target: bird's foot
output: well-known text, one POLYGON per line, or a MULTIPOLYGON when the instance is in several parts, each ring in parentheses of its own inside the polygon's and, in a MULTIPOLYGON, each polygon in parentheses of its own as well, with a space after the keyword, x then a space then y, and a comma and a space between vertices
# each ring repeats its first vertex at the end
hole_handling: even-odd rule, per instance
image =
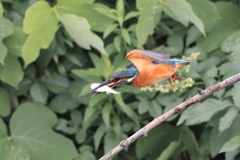
POLYGON ((170 85, 172 90, 174 91, 173 82, 173 81, 177 79, 181 79, 183 78, 179 77, 175 74, 177 74, 176 71, 173 75, 169 76, 170 80, 170 85))

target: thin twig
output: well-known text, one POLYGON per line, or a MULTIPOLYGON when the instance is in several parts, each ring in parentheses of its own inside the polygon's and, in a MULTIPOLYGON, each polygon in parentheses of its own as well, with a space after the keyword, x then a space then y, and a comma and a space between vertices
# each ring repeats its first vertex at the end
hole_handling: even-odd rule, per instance
POLYGON ((134 134, 125 140, 121 141, 120 144, 113 149, 98 160, 107 160, 111 158, 126 147, 127 146, 128 146, 135 141, 141 136, 146 137, 148 132, 158 125, 163 122, 167 119, 178 113, 184 109, 196 103, 213 93, 218 91, 223 88, 224 88, 229 85, 236 83, 238 81, 240 81, 240 73, 239 73, 215 85, 204 90, 200 89, 198 89, 199 94, 198 94, 184 102, 172 109, 160 116, 156 118, 144 127, 142 128, 134 134))

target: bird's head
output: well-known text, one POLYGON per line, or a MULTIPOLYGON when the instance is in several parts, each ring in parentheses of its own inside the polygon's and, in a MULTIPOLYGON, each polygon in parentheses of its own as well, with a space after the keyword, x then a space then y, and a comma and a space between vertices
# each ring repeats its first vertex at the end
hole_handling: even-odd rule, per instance
POLYGON ((120 86, 127 85, 131 85, 134 78, 136 78, 137 74, 137 69, 136 71, 126 70, 121 70, 116 72, 111 75, 110 76, 107 80, 98 85, 96 88, 92 89, 92 91, 96 91, 99 88, 106 85, 109 87, 120 86))

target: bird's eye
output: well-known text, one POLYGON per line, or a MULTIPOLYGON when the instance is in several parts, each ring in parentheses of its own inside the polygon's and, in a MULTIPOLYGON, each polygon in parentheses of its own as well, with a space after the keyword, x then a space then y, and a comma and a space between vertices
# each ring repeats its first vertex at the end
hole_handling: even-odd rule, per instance
POLYGON ((119 78, 115 78, 114 81, 119 81, 121 79, 119 78))

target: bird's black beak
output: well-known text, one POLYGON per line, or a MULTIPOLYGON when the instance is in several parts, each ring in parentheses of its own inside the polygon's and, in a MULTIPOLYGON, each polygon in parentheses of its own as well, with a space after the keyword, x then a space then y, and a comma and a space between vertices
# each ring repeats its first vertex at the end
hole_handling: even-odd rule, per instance
POLYGON ((92 89, 91 93, 92 92, 98 89, 98 88, 102 88, 101 87, 108 84, 109 83, 110 83, 109 79, 103 82, 93 89, 92 89))
POLYGON ((91 93, 92 92, 97 90, 97 89, 102 87, 103 86, 108 85, 106 86, 111 87, 119 83, 117 82, 111 82, 109 79, 105 81, 98 85, 96 88, 92 89, 91 93))

